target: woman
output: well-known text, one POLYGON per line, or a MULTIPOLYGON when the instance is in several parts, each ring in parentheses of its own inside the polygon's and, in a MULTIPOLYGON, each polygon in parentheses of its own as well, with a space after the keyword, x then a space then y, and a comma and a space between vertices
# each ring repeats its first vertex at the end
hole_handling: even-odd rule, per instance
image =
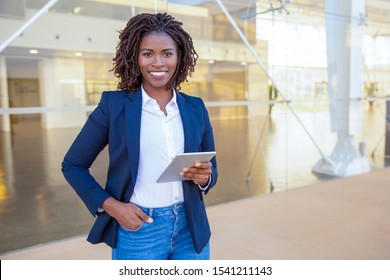
POLYGON ((193 72, 198 55, 194 49, 191 36, 182 29, 182 24, 167 14, 150 14, 144 13, 131 18, 124 29, 120 33, 113 70, 119 81, 118 90, 104 92, 97 107, 92 113, 67 153, 62 164, 62 170, 66 179, 87 206, 92 215, 98 216, 87 240, 94 244, 104 242, 113 248, 112 259, 210 259, 210 229, 206 213, 203 197, 216 183, 218 175, 215 156, 210 162, 198 162, 194 166, 183 169, 179 174, 187 180, 164 183, 156 183, 157 178, 177 153, 215 151, 213 134, 207 110, 202 100, 179 92, 181 83, 187 81, 187 76, 193 72), (105 189, 101 187, 91 175, 89 169, 100 152, 107 144, 109 153, 109 164, 105 189))

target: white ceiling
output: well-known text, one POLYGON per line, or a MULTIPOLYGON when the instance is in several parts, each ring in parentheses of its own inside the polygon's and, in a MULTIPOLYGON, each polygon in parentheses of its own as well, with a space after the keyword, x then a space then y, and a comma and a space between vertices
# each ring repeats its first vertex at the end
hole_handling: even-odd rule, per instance
MULTIPOLYGON (((308 24, 323 24, 324 18, 324 0, 221 0, 227 9, 237 17, 243 20, 254 20, 256 15, 256 11, 262 11, 269 15, 274 15, 273 20, 278 20, 303 23, 308 24), (275 8, 274 12, 268 11, 271 7, 275 8), (281 7, 285 9, 278 9, 281 7)), ((74 13, 76 6, 81 8, 80 14, 96 17, 120 19, 126 20, 129 16, 131 7, 129 3, 142 4, 149 2, 153 3, 158 2, 160 7, 165 0, 59 0, 50 11, 57 13, 74 13)), ((390 36, 390 0, 366 0, 365 31, 374 36, 390 36)), ((28 8, 33 9, 39 9, 47 3, 47 0, 0 0, 0 18, 5 14, 10 13, 20 14, 22 9, 28 8)), ((170 0, 169 3, 207 8, 210 14, 216 14, 223 13, 215 0, 170 0)))
MULTIPOLYGON (((131 5, 143 4, 147 2, 154 3, 158 3, 159 7, 165 7, 167 3, 209 8, 209 14, 216 14, 222 12, 215 0, 114 0, 58 0, 51 10, 60 13, 73 13, 76 7, 81 8, 79 13, 87 15, 106 18, 110 17, 115 19, 126 20, 131 12, 131 5)), ((324 0, 221 0, 230 12, 235 13, 243 19, 254 17, 256 13, 256 4, 264 12, 270 9, 271 5, 275 9, 274 13, 275 17, 283 15, 288 11, 289 15, 283 19, 292 22, 301 22, 303 17, 306 22, 309 18, 315 24, 319 21, 323 22, 324 10, 324 0), (281 6, 282 10, 278 10, 281 6)), ((365 0, 366 6, 365 24, 367 28, 367 32, 373 35, 390 35, 390 0, 365 0)), ((28 8, 38 9, 46 4, 49 0, 0 0, 0 16, 4 16, 13 14, 17 18, 22 13, 21 8, 25 7, 28 8)))

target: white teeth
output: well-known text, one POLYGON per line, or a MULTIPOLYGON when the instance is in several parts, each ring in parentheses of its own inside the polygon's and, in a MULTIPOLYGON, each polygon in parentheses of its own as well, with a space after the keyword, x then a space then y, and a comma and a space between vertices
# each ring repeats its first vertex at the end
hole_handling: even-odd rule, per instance
POLYGON ((151 72, 152 75, 157 76, 161 76, 165 74, 165 72, 151 72))

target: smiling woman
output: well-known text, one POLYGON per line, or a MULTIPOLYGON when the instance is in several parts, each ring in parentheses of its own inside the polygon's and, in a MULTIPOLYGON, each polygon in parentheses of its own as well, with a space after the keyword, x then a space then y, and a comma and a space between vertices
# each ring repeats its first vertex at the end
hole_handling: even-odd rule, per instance
POLYGON ((167 14, 139 14, 129 20, 124 30, 119 34, 120 41, 117 47, 113 70, 119 80, 118 91, 104 92, 98 106, 92 113, 67 153, 62 164, 62 169, 64 176, 91 212, 97 219, 87 239, 94 244, 103 242, 112 247, 112 259, 210 259, 210 229, 203 197, 216 183, 218 175, 216 158, 206 161, 197 162, 178 171, 185 181, 156 182, 160 175, 176 154, 215 151, 214 138, 208 112, 201 99, 179 92, 180 86, 194 70, 197 58, 190 35, 181 28, 182 23, 167 14), (109 162, 106 186, 100 186, 88 170, 98 155, 108 144, 109 150, 109 162))

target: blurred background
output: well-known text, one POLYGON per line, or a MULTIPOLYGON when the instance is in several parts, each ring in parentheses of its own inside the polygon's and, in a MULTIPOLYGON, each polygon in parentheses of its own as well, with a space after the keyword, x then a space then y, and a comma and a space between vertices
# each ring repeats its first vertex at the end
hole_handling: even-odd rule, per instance
MULTIPOLYGON (((168 12, 174 16, 192 36, 199 57, 195 72, 181 88, 184 93, 202 97, 209 111, 215 135, 219 176, 218 185, 205 197, 208 206, 259 195, 266 195, 365 172, 387 167, 390 154, 390 140, 387 127, 390 117, 387 106, 390 87, 390 0, 296 0, 292 1, 250 0, 173 0, 60 0, 56 1, 34 0, 0 0, 0 253, 87 233, 94 220, 64 179, 60 170, 63 157, 90 113, 99 101, 102 90, 116 90, 117 81, 110 71, 119 33, 131 17, 140 13, 168 12)), ((108 153, 104 150, 90 170, 104 187, 108 153)))

